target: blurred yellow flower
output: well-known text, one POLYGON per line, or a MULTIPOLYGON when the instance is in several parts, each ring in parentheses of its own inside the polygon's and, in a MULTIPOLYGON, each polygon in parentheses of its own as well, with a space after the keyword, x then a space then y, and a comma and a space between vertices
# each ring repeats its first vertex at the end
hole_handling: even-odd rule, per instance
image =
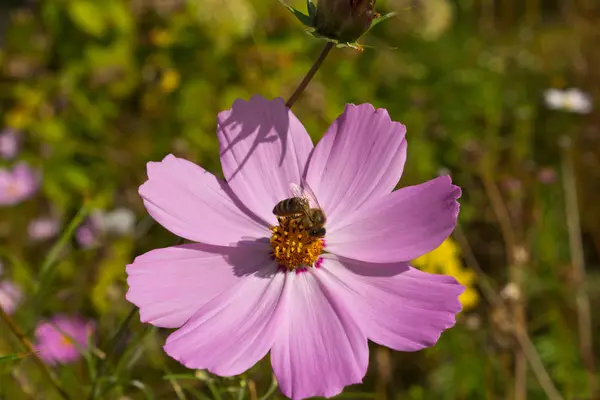
POLYGON ((470 309, 477 305, 479 298, 478 292, 474 288, 476 277, 473 271, 464 266, 460 258, 460 249, 452 239, 448 238, 436 249, 414 260, 412 264, 416 267, 426 272, 442 274, 453 276, 458 282, 467 288, 459 298, 463 306, 464 311, 470 309))
POLYGON ((149 34, 149 37, 152 44, 159 47, 167 47, 174 43, 174 38, 172 33, 167 30, 163 29, 152 29, 149 34))
POLYGON ((170 93, 179 87, 180 83, 180 75, 177 70, 171 69, 167 69, 169 70, 164 71, 160 82, 160 87, 162 91, 166 93, 170 93))
POLYGON ((230 0, 226 1, 218 0, 205 0, 200 2, 193 2, 197 7, 196 11, 199 22, 208 29, 218 32, 215 38, 220 42, 230 43, 233 38, 245 37, 251 35, 254 27, 257 21, 257 16, 252 2, 245 0, 230 0))
POLYGON ((5 123, 7 127, 12 128, 16 130, 20 130, 24 129, 31 123, 32 119, 30 112, 23 108, 15 108, 7 113, 5 116, 5 123))

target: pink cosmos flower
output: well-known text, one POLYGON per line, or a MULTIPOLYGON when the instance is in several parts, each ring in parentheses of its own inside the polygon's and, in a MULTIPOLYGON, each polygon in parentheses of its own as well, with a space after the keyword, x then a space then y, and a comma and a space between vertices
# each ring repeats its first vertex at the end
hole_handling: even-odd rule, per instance
POLYGON ((75 341, 82 349, 87 349, 92 336, 94 332, 94 326, 92 322, 83 319, 79 317, 71 317, 63 315, 57 315, 49 321, 41 322, 36 329, 36 349, 39 350, 39 356, 47 365, 54 365, 57 363, 61 363, 65 364, 77 361, 81 356, 80 351, 75 344, 75 341))
POLYGON ((0 169, 0 206, 7 206, 17 204, 31 197, 39 189, 39 175, 25 163, 20 163, 13 168, 12 171, 4 169, 0 169))
POLYGON ((16 310, 22 299, 23 295, 22 291, 20 286, 7 280, 2 280, 4 281, 0 281, 0 306, 7 314, 11 315, 16 310))
POLYGON ((282 392, 291 399, 337 395, 347 385, 361 382, 368 367, 368 339, 400 351, 415 351, 435 344, 442 331, 454 325, 456 313, 462 309, 458 297, 464 289, 453 277, 424 273, 409 266, 408 262, 436 248, 448 237, 457 222, 459 188, 452 185, 449 177, 440 177, 422 184, 393 191, 405 165, 407 145, 404 125, 391 121, 387 111, 368 104, 348 106, 315 147, 303 126, 280 98, 270 101, 256 95, 248 101, 237 100, 231 109, 218 114, 218 132, 224 181, 191 162, 169 155, 160 162, 148 163, 148 179, 139 190, 150 216, 173 233, 195 243, 154 250, 136 258, 127 268, 129 289, 127 299, 140 308, 141 320, 159 327, 180 328, 168 337, 164 351, 191 369, 205 369, 224 377, 243 373, 268 353, 282 392), (272 210, 279 201, 291 197, 290 184, 300 185, 304 176, 327 217, 325 238, 309 236, 306 225, 293 216, 277 219, 272 210))

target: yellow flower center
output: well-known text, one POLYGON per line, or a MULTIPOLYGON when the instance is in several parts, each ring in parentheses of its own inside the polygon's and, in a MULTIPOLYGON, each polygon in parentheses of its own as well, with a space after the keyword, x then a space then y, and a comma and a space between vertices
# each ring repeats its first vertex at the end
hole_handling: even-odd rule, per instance
POLYGON ((12 196, 16 196, 20 194, 20 188, 18 184, 13 182, 14 183, 9 183, 7 189, 7 194, 12 197, 12 196))
POLYGON ((64 347, 69 347, 73 345, 73 340, 65 335, 64 334, 60 340, 60 344, 64 347))
POLYGON ((300 267, 312 267, 318 260, 325 246, 325 241, 321 238, 311 237, 301 222, 301 218, 297 217, 278 217, 279 225, 271 227, 272 234, 270 240, 273 251, 273 256, 278 263, 290 270, 294 270, 300 267))

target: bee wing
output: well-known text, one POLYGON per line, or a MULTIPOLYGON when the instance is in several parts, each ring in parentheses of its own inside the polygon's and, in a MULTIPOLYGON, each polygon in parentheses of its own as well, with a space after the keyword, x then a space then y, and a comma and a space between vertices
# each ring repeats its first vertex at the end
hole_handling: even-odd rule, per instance
POLYGON ((290 185, 292 194, 293 197, 297 197, 309 200, 301 187, 294 183, 293 183, 290 185))
POLYGON ((318 208, 322 209, 313 190, 312 190, 307 181, 303 178, 301 178, 301 184, 303 191, 305 199, 306 198, 314 205, 318 208))

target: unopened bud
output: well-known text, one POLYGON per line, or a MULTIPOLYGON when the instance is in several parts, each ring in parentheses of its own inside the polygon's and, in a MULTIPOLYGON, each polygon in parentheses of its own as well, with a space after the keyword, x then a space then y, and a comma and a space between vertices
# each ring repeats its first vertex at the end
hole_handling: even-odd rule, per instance
POLYGON ((368 31, 377 15, 375 11, 375 0, 319 0, 314 21, 316 33, 325 37, 336 40, 340 42, 353 43, 368 31))

